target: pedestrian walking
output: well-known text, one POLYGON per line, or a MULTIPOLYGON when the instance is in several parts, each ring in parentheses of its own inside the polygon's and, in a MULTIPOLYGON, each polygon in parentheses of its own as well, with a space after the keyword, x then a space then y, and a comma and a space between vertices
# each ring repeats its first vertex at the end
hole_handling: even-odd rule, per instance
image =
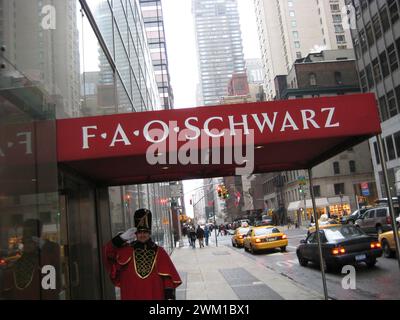
POLYGON ((199 244, 200 248, 204 247, 204 231, 199 224, 196 231, 196 236, 199 242, 199 244))
POLYGON ((210 231, 209 227, 206 225, 204 229, 204 233, 205 243, 207 247, 209 242, 210 231))
POLYGON ((288 217, 287 222, 288 226, 287 224, 288 227, 288 231, 290 229, 292 222, 290 217, 288 217))
POLYGON ((191 227, 189 231, 189 235, 190 245, 191 245, 193 249, 195 249, 196 237, 196 232, 194 226, 191 226, 191 227))
POLYGON ((169 256, 164 249, 153 242, 151 238, 151 214, 150 210, 144 209, 138 209, 134 215, 135 227, 117 235, 106 245, 104 250, 105 264, 110 277, 115 286, 121 288, 121 300, 175 300, 175 290, 182 282, 178 273, 169 256))

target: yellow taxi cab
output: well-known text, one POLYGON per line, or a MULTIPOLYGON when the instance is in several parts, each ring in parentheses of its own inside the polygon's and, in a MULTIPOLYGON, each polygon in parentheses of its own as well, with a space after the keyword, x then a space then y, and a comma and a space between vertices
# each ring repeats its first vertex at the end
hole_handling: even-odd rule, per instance
MULTIPOLYGON (((337 221, 333 219, 329 219, 328 215, 324 214, 323 214, 318 221, 319 227, 319 229, 322 229, 340 226, 342 225, 337 221)), ((316 231, 316 229, 315 224, 308 228, 308 235, 316 231)))
POLYGON ((244 241, 244 239, 250 229, 250 227, 240 227, 236 229, 233 236, 232 237, 231 242, 232 240, 232 246, 237 247, 243 247, 244 241))
POLYGON ((244 241, 244 246, 245 250, 254 253, 255 251, 269 249, 280 248, 282 252, 286 251, 286 247, 288 244, 288 240, 287 235, 281 232, 277 227, 273 226, 262 226, 258 227, 253 227, 249 230, 247 235, 244 241))
MULTIPOLYGON (((319 228, 320 230, 333 227, 341 226, 341 224, 333 223, 330 223, 326 224, 319 224, 319 228)), ((312 233, 316 231, 316 229, 315 225, 308 228, 308 234, 312 233)))
MULTIPOLYGON (((381 245, 383 251, 383 255, 387 258, 391 258, 395 256, 396 254, 396 249, 395 245, 394 232, 392 231, 387 231, 389 232, 381 233, 378 238, 381 245)), ((399 237, 400 235, 400 231, 398 231, 399 237)))

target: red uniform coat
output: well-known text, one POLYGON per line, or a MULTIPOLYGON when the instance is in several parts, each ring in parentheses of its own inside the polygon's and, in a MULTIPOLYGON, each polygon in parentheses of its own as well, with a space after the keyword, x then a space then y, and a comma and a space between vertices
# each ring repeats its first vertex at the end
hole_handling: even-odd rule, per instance
POLYGON ((174 289, 179 286, 182 282, 169 256, 163 248, 158 246, 151 241, 144 245, 136 242, 132 245, 119 248, 115 247, 111 240, 105 247, 106 268, 115 286, 120 287, 122 300, 165 300, 165 289, 174 289), (144 255, 149 258, 143 259, 144 255))

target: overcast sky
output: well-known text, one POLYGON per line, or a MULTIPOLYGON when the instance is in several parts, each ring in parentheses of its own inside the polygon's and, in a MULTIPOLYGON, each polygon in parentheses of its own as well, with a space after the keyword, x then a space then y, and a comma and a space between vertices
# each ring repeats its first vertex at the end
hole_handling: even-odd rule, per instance
MULTIPOLYGON (((196 86, 198 82, 197 53, 196 55, 195 38, 193 17, 191 11, 192 0, 163 0, 164 20, 169 68, 174 95, 175 103, 175 108, 181 108, 196 107, 196 86)), ((238 0, 241 28, 245 59, 254 58, 260 58, 260 54, 255 17, 253 0, 238 0)), ((189 203, 193 190, 197 188, 202 184, 202 180, 192 180, 184 182, 185 202, 187 211, 186 215, 193 216, 193 209, 189 203)))

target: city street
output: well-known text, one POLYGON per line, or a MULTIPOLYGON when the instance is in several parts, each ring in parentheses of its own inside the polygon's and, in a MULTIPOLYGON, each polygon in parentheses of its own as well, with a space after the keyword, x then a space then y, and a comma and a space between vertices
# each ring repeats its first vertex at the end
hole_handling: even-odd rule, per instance
MULTIPOLYGON (((368 269, 365 264, 361 264, 356 267, 356 290, 346 290, 342 288, 341 283, 345 274, 337 273, 327 273, 327 284, 329 297, 333 299, 347 300, 352 299, 400 299, 400 293, 398 289, 400 286, 400 273, 396 259, 389 259, 382 257, 378 259, 377 265, 372 269, 368 269)), ((323 288, 319 266, 314 265, 310 263, 307 267, 300 266, 296 255, 296 249, 301 239, 305 239, 307 230, 294 229, 285 231, 289 239, 289 245, 286 252, 282 253, 278 250, 260 252, 253 255, 247 252, 242 248, 234 248, 231 244, 230 236, 222 237, 218 237, 219 245, 224 245, 244 255, 253 259, 258 263, 304 286, 319 292, 323 292, 323 288)))

